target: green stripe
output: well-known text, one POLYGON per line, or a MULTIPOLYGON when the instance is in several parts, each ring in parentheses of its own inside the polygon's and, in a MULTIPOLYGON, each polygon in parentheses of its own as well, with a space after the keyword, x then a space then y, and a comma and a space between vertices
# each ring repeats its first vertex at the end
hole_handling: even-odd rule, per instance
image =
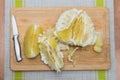
POLYGON ((106 80, 106 75, 105 71, 98 71, 98 80, 106 80))
POLYGON ((96 6, 99 7, 103 7, 104 5, 104 0, 96 0, 96 6))
MULTIPOLYGON (((105 70, 100 70, 102 71, 98 71, 98 80, 106 80, 106 74, 105 70)), ((99 7, 103 7, 104 5, 104 0, 96 0, 96 6, 99 7)))
POLYGON ((22 80, 22 72, 14 72, 14 80, 22 80))
MULTIPOLYGON (((13 80, 22 80, 22 72, 18 71, 19 72, 14 72, 14 75, 13 78, 14 76, 13 80)), ((12 5, 15 5, 16 8, 18 8, 22 7, 22 0, 13 0, 12 4, 13 3, 16 3, 12 5)))
POLYGON ((16 2, 15 3, 15 7, 19 8, 22 7, 22 0, 15 0, 16 2))

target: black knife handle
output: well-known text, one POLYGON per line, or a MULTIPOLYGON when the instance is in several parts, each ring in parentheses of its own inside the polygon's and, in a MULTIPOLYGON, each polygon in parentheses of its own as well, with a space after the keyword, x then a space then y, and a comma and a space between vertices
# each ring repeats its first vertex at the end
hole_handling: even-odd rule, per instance
POLYGON ((21 54, 20 44, 18 39, 18 35, 14 35, 13 38, 14 47, 16 58, 16 59, 19 63, 22 59, 21 54))

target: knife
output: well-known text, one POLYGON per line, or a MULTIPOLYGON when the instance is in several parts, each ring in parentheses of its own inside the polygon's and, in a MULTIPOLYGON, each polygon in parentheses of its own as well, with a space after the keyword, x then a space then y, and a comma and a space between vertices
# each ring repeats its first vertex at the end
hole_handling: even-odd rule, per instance
POLYGON ((22 59, 21 55, 20 44, 18 39, 19 33, 18 32, 17 25, 14 15, 12 15, 12 23, 13 33, 13 37, 14 49, 16 57, 16 59, 19 63, 22 59))

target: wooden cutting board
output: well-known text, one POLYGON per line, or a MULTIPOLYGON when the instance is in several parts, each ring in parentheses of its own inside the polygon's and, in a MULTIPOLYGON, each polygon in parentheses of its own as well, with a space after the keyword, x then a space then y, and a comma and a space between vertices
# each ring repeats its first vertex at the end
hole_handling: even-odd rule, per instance
MULTIPOLYGON (((10 65, 11 69, 15 71, 34 70, 50 70, 50 68, 41 61, 41 57, 40 55, 33 59, 27 59, 24 54, 23 49, 23 41, 25 33, 29 26, 33 24, 38 24, 42 26, 44 30, 46 30, 50 27, 54 27, 56 22, 58 19, 61 13, 62 13, 66 10, 74 8, 72 7, 62 7, 56 8, 53 7, 49 8, 15 8, 11 10, 11 15, 13 14, 15 17, 17 22, 19 33, 19 37, 21 48, 21 52, 23 60, 21 62, 17 62, 16 59, 14 51, 13 41, 12 38, 13 38, 12 31, 12 25, 11 28, 11 39, 10 44, 11 42, 10 51, 11 52, 10 59, 10 65)), ((95 29, 97 32, 101 32, 102 37, 103 41, 103 48, 101 53, 97 53, 93 51, 93 46, 91 46, 84 48, 79 48, 78 52, 77 50, 73 58, 74 59, 74 63, 70 62, 67 59, 67 55, 68 55, 65 51, 64 54, 64 62, 65 64, 62 70, 100 70, 109 69, 110 67, 110 45, 109 24, 108 13, 108 9, 106 8, 87 7, 86 7, 75 7, 80 10, 81 9, 85 10, 91 18, 94 24, 95 29)))

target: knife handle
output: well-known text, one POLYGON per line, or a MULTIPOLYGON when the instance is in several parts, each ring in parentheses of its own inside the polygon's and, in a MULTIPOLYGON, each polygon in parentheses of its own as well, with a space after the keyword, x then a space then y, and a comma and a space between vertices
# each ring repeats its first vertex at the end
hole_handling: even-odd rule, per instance
POLYGON ((22 60, 21 54, 20 45, 18 38, 18 35, 14 35, 13 37, 14 47, 16 58, 16 59, 18 62, 22 60))

